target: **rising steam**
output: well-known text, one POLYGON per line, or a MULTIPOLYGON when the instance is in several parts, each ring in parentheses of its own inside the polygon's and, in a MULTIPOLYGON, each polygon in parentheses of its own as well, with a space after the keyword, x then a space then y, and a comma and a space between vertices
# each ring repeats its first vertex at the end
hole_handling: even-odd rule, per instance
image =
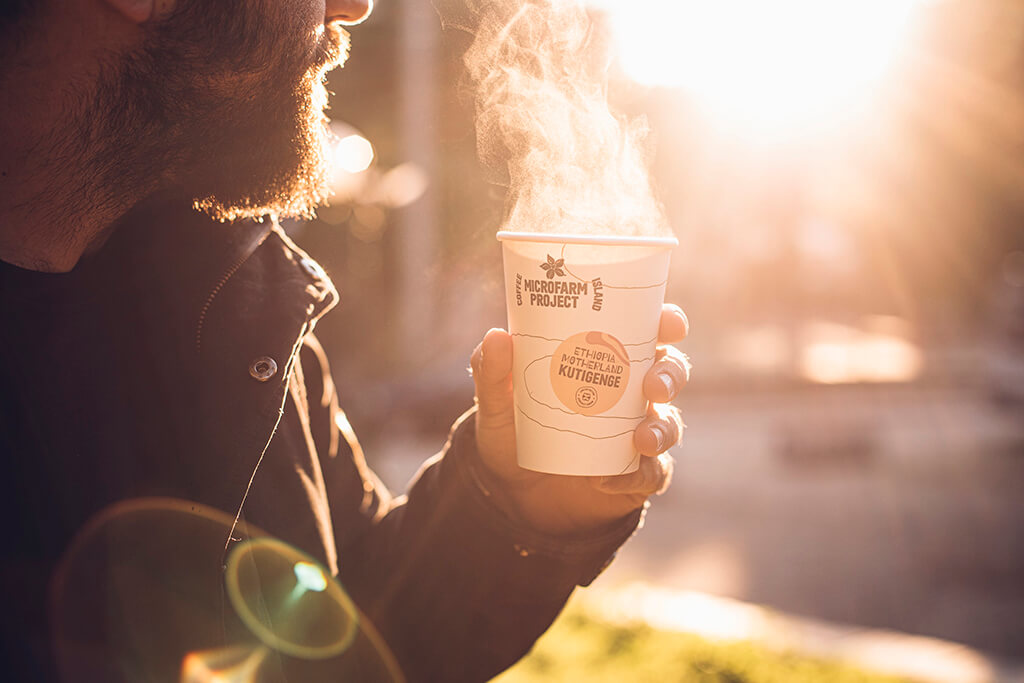
POLYGON ((503 229, 515 231, 631 235, 667 235, 671 232, 652 190, 643 153, 647 131, 646 122, 615 117, 609 109, 607 94, 610 39, 577 0, 468 0, 475 38, 464 58, 476 99, 477 148, 482 161, 492 169, 508 173, 507 217, 503 229))

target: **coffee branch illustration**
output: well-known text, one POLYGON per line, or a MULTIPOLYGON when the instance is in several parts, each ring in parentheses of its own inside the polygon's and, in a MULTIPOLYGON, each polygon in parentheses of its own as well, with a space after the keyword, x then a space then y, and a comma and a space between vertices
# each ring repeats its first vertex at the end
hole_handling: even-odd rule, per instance
MULTIPOLYGON (((612 285, 602 282, 602 286, 609 289, 624 290, 635 290, 650 289, 660 287, 667 283, 667 276, 666 279, 654 284, 633 286, 612 285)), ((549 255, 547 257, 550 263, 554 263, 561 264, 561 268, 570 276, 581 282, 589 282, 572 272, 568 267, 564 266, 566 248, 568 244, 563 244, 561 248, 560 257, 557 261, 549 255)), ((555 276, 549 270, 548 275, 549 279, 555 276)), ((547 269, 545 264, 541 264, 541 267, 547 269)), ((560 275, 565 275, 565 272, 559 272, 560 275)))
MULTIPOLYGON (((519 405, 517 407, 521 415, 542 427, 565 433, 570 433, 594 440, 604 440, 616 438, 632 434, 634 430, 632 428, 628 430, 614 434, 603 436, 596 436, 574 430, 555 427, 541 422, 528 414, 519 405)), ((626 471, 627 467, 622 471, 626 471)))
MULTIPOLYGON (((517 337, 522 337, 542 340, 552 342, 561 342, 565 341, 565 338, 550 338, 542 336, 516 332, 517 333, 511 333, 510 336, 517 337)), ((635 346, 647 346, 657 341, 656 337, 643 342, 633 343, 622 343, 622 346, 630 347, 635 346)), ((630 362, 640 362, 653 359, 653 356, 646 358, 630 362)))

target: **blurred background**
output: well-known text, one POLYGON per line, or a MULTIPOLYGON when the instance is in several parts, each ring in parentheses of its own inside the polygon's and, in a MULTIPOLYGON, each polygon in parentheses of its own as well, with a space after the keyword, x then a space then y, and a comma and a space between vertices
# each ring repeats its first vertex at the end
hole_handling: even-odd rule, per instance
MULTIPOLYGON (((640 585, 736 599, 802 617, 949 639, 1004 658, 1024 660, 1024 4, 1019 0, 861 0, 857 2, 636 0, 629 3, 593 2, 593 19, 611 29, 619 55, 611 66, 610 100, 619 113, 648 118, 653 181, 679 242, 666 297, 688 311, 692 333, 680 346, 694 362, 693 380, 678 402, 688 425, 673 487, 652 507, 646 526, 590 591, 640 585)), ((423 458, 440 448, 451 421, 472 403, 468 356, 487 328, 506 324, 498 242, 505 192, 476 159, 472 100, 460 60, 472 37, 443 23, 430 3, 382 0, 367 24, 355 28, 349 66, 331 75, 331 115, 337 134, 335 196, 315 221, 288 226, 298 241, 322 263, 341 291, 341 305, 317 327, 331 358, 343 403, 375 469, 391 487, 402 489, 423 458)))

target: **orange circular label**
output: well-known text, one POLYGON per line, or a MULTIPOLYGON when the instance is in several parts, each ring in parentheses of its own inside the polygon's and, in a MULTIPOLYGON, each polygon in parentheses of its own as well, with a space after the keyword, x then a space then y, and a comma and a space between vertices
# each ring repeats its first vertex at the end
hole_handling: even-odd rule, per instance
POLYGON ((564 406, 573 412, 584 415, 597 415, 609 410, 617 404, 623 395, 629 380, 630 362, 625 347, 613 336, 605 332, 591 331, 575 334, 562 342, 552 356, 550 368, 550 380, 555 394, 564 406))

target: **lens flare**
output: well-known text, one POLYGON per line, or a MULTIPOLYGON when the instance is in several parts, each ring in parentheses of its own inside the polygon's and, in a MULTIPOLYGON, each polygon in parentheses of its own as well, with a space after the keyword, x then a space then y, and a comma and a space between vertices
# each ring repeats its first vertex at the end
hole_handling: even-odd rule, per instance
POLYGON ((270 651, 268 647, 262 646, 235 646, 188 653, 182 661, 180 683, 251 683, 260 680, 260 670, 270 651))
POLYGON ((310 590, 316 592, 321 592, 325 590, 327 586, 327 580, 322 570, 314 564, 307 562, 297 562, 294 567, 293 570, 299 585, 305 590, 310 590))
POLYGON ((337 582, 328 581, 326 571, 304 554, 280 541, 262 537, 237 545, 228 559, 225 575, 225 582, 229 598, 239 617, 264 644, 290 655, 310 659, 333 657, 345 651, 357 636, 359 622, 358 610, 337 582))
POLYGON ((125 500, 102 511, 82 528, 60 562, 54 578, 51 603, 54 660, 62 681, 69 683, 115 680, 177 680, 183 683, 250 683, 267 680, 318 681, 405 681, 404 675, 381 635, 355 605, 339 582, 317 560, 251 525, 236 525, 229 515, 194 502, 167 498, 125 500), (232 545, 225 562, 225 538, 238 532, 248 538, 232 545))

